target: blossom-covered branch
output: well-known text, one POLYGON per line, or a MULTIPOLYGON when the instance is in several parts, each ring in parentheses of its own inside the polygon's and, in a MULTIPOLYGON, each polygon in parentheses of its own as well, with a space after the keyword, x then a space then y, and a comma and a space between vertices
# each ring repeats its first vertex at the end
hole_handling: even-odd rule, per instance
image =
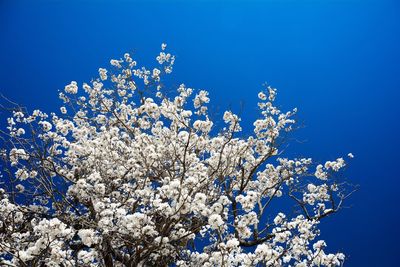
POLYGON ((72 80, 59 95, 63 103, 59 111, 47 114, 39 110, 30 112, 16 104, 8 121, 8 127, 1 132, 1 156, 2 162, 0 198, 0 265, 11 266, 276 266, 340 266, 344 260, 343 253, 326 253, 324 241, 318 240, 320 220, 340 210, 344 201, 355 188, 340 178, 340 172, 346 165, 345 159, 341 158, 321 164, 314 164, 311 158, 286 158, 280 153, 286 134, 292 130, 296 109, 284 113, 275 106, 276 89, 268 87, 258 94, 259 117, 253 124, 253 133, 243 135, 240 117, 228 109, 220 120, 227 126, 217 130, 208 114, 209 94, 204 90, 194 90, 181 83, 174 94, 167 91, 162 78, 172 72, 175 57, 167 52, 163 43, 155 68, 138 67, 136 62, 128 53, 121 59, 111 61, 112 69, 99 68, 99 77, 81 86, 72 80), (281 203, 282 211, 271 206, 281 203), (285 208, 289 202, 295 213, 285 208))

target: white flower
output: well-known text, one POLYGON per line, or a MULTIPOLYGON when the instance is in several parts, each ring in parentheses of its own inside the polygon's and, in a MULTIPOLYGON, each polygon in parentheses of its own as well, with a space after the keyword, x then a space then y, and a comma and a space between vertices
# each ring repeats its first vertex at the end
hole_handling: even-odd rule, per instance
POLYGON ((263 101, 267 99, 267 97, 264 92, 260 92, 258 93, 258 97, 260 100, 264 100, 263 101))
POLYGON ((212 214, 208 219, 208 223, 211 227, 213 229, 219 229, 224 223, 224 221, 223 221, 221 216, 218 214, 212 214))
POLYGON ((102 81, 107 80, 108 76, 107 75, 107 70, 103 68, 99 68, 99 74, 100 78, 102 81))
POLYGON ((19 128, 16 133, 17 136, 20 136, 25 134, 25 130, 23 128, 19 128))
POLYGON ((25 188, 22 184, 18 184, 16 187, 16 188, 19 192, 23 192, 25 189, 25 188))
POLYGON ((313 244, 313 248, 314 250, 318 250, 322 249, 326 247, 326 243, 322 240, 321 240, 317 241, 317 242, 313 244))
POLYGON ((91 229, 82 229, 78 231, 78 234, 81 239, 83 244, 90 247, 91 245, 96 243, 97 241, 97 237, 96 239, 95 232, 91 229))
POLYGON ((277 213, 279 214, 275 217, 274 222, 274 224, 279 225, 277 224, 281 224, 286 217, 285 214, 281 213, 277 213))
POLYGON ((65 92, 72 94, 76 94, 78 90, 77 82, 76 81, 72 81, 71 83, 65 86, 65 92))
POLYGON ((34 258, 34 256, 29 253, 25 251, 19 251, 18 254, 19 258, 24 262, 26 262, 34 258))
POLYGON ((226 244, 227 247, 231 249, 234 248, 238 247, 240 243, 236 238, 234 238, 229 240, 228 240, 226 244))
POLYGON ((123 66, 121 65, 119 60, 112 59, 111 61, 110 59, 110 64, 115 67, 120 68, 123 66))
POLYGON ((316 170, 314 174, 317 178, 323 180, 327 180, 328 176, 328 175, 323 169, 323 165, 319 164, 316 169, 316 170))
POLYGON ((44 131, 47 132, 51 130, 52 128, 52 124, 46 121, 42 121, 38 123, 41 124, 43 128, 44 131))
POLYGON ((316 191, 317 187, 313 184, 308 184, 307 187, 308 191, 312 193, 316 191))

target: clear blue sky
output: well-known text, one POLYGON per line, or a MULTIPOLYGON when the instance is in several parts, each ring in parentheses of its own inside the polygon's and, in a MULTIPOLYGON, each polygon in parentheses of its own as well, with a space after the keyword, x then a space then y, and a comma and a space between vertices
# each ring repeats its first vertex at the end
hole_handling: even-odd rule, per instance
POLYGON ((306 142, 292 144, 288 151, 294 155, 311 156, 321 161, 353 152, 356 156, 347 173, 348 177, 361 187, 347 203, 352 207, 322 223, 323 235, 332 251, 341 250, 349 257, 346 266, 399 266, 400 210, 399 137, 400 57, 400 2, 383 0, 335 1, 324 0, 302 1, 157 1, 30 1, 0 0, 0 92, 30 108, 39 107, 49 111, 58 107, 57 91, 72 80, 88 81, 96 75, 98 67, 106 67, 110 58, 121 57, 125 51, 135 51, 143 62, 152 62, 161 42, 167 42, 177 58, 173 84, 184 82, 189 86, 209 90, 216 113, 228 106, 237 107, 244 102, 243 116, 248 122, 255 117, 256 94, 264 81, 278 88, 278 100, 281 106, 288 109, 298 106, 300 123, 305 126, 296 133, 296 137, 306 142))

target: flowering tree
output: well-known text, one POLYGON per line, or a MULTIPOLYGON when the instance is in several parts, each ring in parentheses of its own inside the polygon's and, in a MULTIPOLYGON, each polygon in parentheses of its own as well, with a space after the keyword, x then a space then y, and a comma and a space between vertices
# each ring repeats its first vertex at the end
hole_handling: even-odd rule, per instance
POLYGON ((296 110, 283 113, 274 104, 276 90, 270 87, 258 93, 260 116, 254 123, 254 132, 245 137, 241 130, 241 119, 229 110, 223 114, 224 129, 215 129, 208 115, 208 91, 194 91, 182 84, 174 94, 166 91, 160 77, 171 73, 175 58, 167 52, 165 43, 157 59, 159 66, 151 69, 137 67, 136 61, 127 53, 121 60, 111 60, 112 70, 99 69, 99 77, 79 90, 77 82, 71 82, 59 96, 64 103, 59 112, 48 114, 38 110, 31 112, 20 106, 14 106, 6 130, 1 132, 1 153, 2 165, 0 191, 0 266, 244 266, 337 266, 343 263, 345 255, 325 253, 326 242, 318 240, 320 220, 340 210, 343 202, 352 193, 353 187, 338 178, 338 173, 346 165, 343 158, 317 165, 309 158, 285 159, 280 152, 287 133, 292 130, 296 110), (283 202, 281 212, 276 211, 276 203, 283 202), (283 211, 291 201, 291 211, 283 211))

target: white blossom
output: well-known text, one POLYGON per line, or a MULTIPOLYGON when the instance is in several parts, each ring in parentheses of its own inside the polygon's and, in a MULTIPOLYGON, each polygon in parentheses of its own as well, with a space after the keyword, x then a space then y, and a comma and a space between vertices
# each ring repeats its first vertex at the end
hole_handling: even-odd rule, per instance
POLYGON ((224 222, 221 217, 221 216, 217 214, 213 214, 208 218, 208 222, 212 229, 219 229, 224 223, 224 222))
POLYGON ((85 245, 90 247, 93 244, 97 242, 97 239, 93 230, 91 229, 82 229, 78 231, 78 234, 82 241, 85 245))
POLYGON ((76 81, 72 81, 71 83, 65 86, 65 92, 72 94, 77 94, 78 90, 77 82, 76 81))
POLYGON ((107 80, 108 76, 107 75, 107 70, 103 68, 99 68, 98 72, 99 71, 100 78, 102 81, 107 80))

